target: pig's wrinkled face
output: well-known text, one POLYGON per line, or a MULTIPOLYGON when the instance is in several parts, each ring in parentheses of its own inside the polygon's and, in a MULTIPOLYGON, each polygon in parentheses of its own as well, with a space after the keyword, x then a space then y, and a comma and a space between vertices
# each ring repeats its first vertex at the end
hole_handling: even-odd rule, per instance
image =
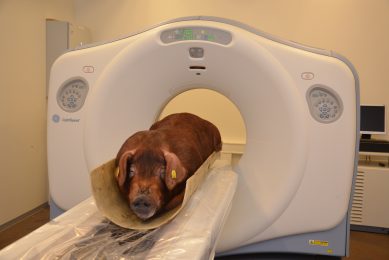
POLYGON ((166 202, 166 197, 168 192, 164 181, 166 173, 166 163, 163 154, 151 150, 139 151, 133 155, 128 157, 125 168, 126 174, 124 184, 121 186, 119 182, 119 187, 134 214, 143 220, 147 220, 154 216, 162 209, 166 202))
POLYGON ((147 220, 159 213, 174 207, 182 201, 183 197, 178 196, 185 188, 185 183, 188 176, 188 170, 182 165, 181 161, 176 154, 166 149, 159 149, 154 146, 148 146, 145 148, 140 148, 130 149, 120 154, 119 159, 117 163, 119 168, 118 174, 116 177, 120 191, 134 214, 142 220, 147 220))

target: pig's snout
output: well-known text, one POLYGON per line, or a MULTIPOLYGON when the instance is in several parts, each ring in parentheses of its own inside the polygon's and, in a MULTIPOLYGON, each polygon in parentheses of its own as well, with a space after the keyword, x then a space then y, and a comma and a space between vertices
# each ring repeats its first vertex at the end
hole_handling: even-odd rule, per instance
POLYGON ((156 212, 156 208, 157 208, 155 203, 149 196, 145 195, 140 195, 132 202, 130 206, 132 210, 140 219, 145 220, 146 220, 153 216, 156 212))

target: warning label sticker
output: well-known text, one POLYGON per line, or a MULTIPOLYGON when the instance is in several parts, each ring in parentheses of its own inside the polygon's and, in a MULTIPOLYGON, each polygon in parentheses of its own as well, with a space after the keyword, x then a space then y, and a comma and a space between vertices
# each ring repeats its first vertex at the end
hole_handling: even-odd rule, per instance
POLYGON ((308 240, 309 245, 316 246, 320 246, 327 247, 329 246, 329 242, 328 241, 318 240, 308 240))

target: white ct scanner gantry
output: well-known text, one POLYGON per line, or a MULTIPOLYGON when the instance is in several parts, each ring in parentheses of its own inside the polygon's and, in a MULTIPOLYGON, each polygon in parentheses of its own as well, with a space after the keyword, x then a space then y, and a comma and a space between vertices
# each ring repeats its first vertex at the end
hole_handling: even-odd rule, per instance
POLYGON ((234 103, 242 115, 246 128, 247 142, 243 156, 234 170, 238 175, 238 184, 230 213, 223 228, 217 247, 217 252, 228 254, 259 252, 289 252, 346 256, 348 249, 348 212, 356 166, 356 153, 358 148, 359 98, 358 76, 349 61, 333 52, 304 46, 274 37, 234 21, 210 17, 188 17, 167 22, 129 37, 103 44, 85 47, 65 53, 55 63, 51 71, 48 116, 48 163, 51 204, 53 210, 68 210, 91 195, 89 180, 90 171, 116 156, 119 147, 130 134, 149 127, 158 117, 165 105, 180 93, 200 86, 219 92, 234 103))

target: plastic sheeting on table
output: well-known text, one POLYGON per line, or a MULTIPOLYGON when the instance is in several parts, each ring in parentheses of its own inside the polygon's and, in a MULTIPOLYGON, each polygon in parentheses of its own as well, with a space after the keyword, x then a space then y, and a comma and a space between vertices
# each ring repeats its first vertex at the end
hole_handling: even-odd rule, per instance
POLYGON ((110 222, 101 215, 97 209, 94 200, 90 198, 18 241, 0 251, 0 259, 150 259, 154 260, 161 259, 208 259, 213 258, 217 239, 230 209, 237 182, 237 175, 232 171, 230 166, 221 161, 216 161, 205 181, 193 195, 189 202, 177 216, 169 223, 157 229, 141 232, 122 228, 110 222))

